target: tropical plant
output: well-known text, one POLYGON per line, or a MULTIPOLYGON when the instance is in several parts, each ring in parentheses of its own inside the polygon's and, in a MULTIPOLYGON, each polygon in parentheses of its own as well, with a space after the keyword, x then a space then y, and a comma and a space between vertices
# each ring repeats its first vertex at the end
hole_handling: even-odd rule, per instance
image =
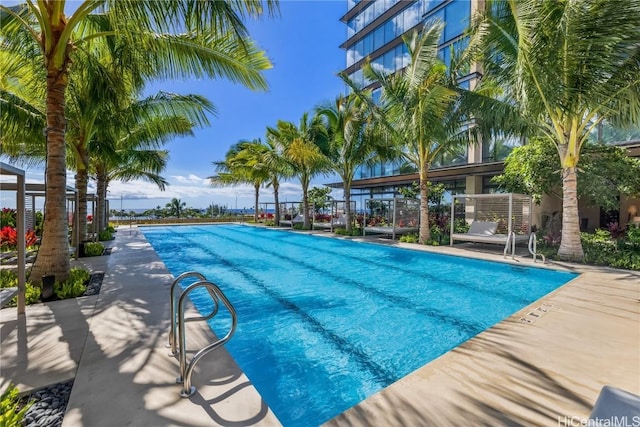
MULTIPOLYGON (((448 74, 445 64, 438 58, 438 48, 443 26, 437 23, 402 37, 410 54, 410 64, 400 73, 389 75, 374 68, 369 64, 364 65, 364 73, 369 79, 379 84, 382 88, 379 108, 369 104, 376 119, 386 124, 385 128, 390 131, 398 147, 397 156, 414 165, 418 168, 420 192, 420 217, 419 242, 424 243, 431 240, 429 223, 428 186, 428 175, 432 162, 443 152, 469 143, 469 138, 466 132, 468 125, 464 122, 469 119, 461 113, 456 89, 451 83, 451 74, 448 74)), ((363 92, 350 83, 357 93, 363 92)))
POLYGON ((382 150, 378 141, 383 141, 380 135, 376 135, 375 129, 367 103, 355 94, 339 95, 333 102, 322 105, 315 110, 325 120, 328 131, 328 142, 325 154, 328 160, 329 169, 339 175, 342 180, 345 203, 345 212, 346 228, 350 231, 352 227, 351 215, 351 187, 357 168, 362 165, 373 162, 377 158, 376 154, 378 149, 382 150))
POLYGON ((84 255, 88 257, 97 256, 99 256, 103 254, 104 250, 104 245, 98 242, 89 242, 84 244, 84 255))
MULTIPOLYGON (((0 288, 18 287, 18 279, 17 275, 14 271, 7 269, 0 269, 0 288)), ((28 280, 25 284, 25 301, 26 305, 34 304, 40 299, 41 293, 41 289, 39 286, 35 286, 28 280)), ((6 306, 13 307, 17 306, 17 301, 18 297, 16 295, 6 306)))
POLYGON ((317 115, 311 117, 305 112, 299 121, 299 125, 286 121, 279 120, 275 128, 267 127, 267 136, 280 150, 284 158, 292 170, 292 175, 299 177, 303 195, 303 229, 310 229, 310 219, 308 191, 311 179, 318 174, 328 171, 327 157, 322 153, 327 151, 327 130, 322 121, 321 117, 317 115))
MULTIPOLYGON (((45 102, 46 120, 46 160, 45 181, 47 195, 44 210, 48 213, 44 225, 41 249, 32 270, 35 278, 49 273, 65 279, 69 273, 69 261, 67 251, 68 227, 66 219, 66 197, 65 96, 77 52, 91 48, 92 42, 99 38, 108 37, 126 42, 143 57, 141 77, 168 78, 192 76, 226 77, 254 89, 266 87, 261 71, 271 66, 266 57, 247 36, 246 29, 240 20, 244 17, 261 15, 264 4, 259 0, 249 0, 240 2, 187 0, 171 2, 158 2, 154 0, 113 0, 99 1, 87 0, 74 4, 75 10, 67 17, 65 10, 66 0, 43 0, 14 6, 0 5, 0 35, 4 52, 13 55, 28 50, 40 55, 43 72, 38 75, 46 76, 45 102)), ((266 3, 272 10, 276 4, 271 0, 266 3)))
POLYGON ((54 286, 54 292, 58 299, 62 299, 75 298, 83 295, 86 290, 88 280, 89 282, 90 274, 87 270, 80 268, 72 268, 66 280, 58 282, 57 280, 54 286))
POLYGON ((170 202, 166 204, 166 208, 169 216, 180 218, 183 211, 186 206, 186 202, 182 202, 181 200, 177 198, 173 198, 170 202))
POLYGON ((19 397, 19 392, 16 386, 10 383, 0 397, 0 426, 5 427, 15 427, 22 426, 24 422, 23 420, 26 413, 32 405, 32 401, 25 404, 19 397))
POLYGON ((331 193, 331 188, 327 187, 312 187, 308 192, 309 201, 313 203, 315 212, 318 213, 326 208, 328 203, 333 199, 329 194, 331 193))
MULTIPOLYGON (((640 196, 640 160, 628 156, 623 148, 609 145, 586 143, 581 152, 581 166, 577 172, 578 183, 577 188, 578 197, 588 205, 600 206, 607 210, 619 207, 619 195, 640 196)), ((548 139, 532 138, 527 145, 515 148, 505 161, 504 173, 491 179, 507 191, 532 195, 538 203, 544 195, 555 195, 561 198, 562 186, 560 159, 556 155, 556 148, 548 139)))
MULTIPOLYGON (((578 172, 582 151, 591 133, 605 120, 615 125, 626 126, 640 124, 640 8, 637 2, 615 2, 604 0, 511 0, 507 1, 488 1, 486 11, 478 15, 474 21, 470 51, 479 62, 484 75, 480 85, 496 86, 502 89, 500 100, 505 104, 516 109, 518 120, 523 121, 529 130, 529 135, 544 138, 555 146, 560 161, 563 199, 562 224, 562 239, 558 254, 564 260, 583 260, 583 250, 580 239, 578 207, 578 172)), ((484 100, 485 111, 497 105, 484 100)), ((496 115, 496 121, 505 121, 496 115)))
POLYGON ((274 224, 279 226, 281 217, 280 208, 279 195, 280 181, 283 179, 290 178, 293 174, 293 169, 284 156, 282 146, 275 143, 275 141, 267 135, 265 143, 266 148, 263 153, 262 158, 265 167, 269 176, 267 186, 269 186, 273 189, 275 208, 275 213, 274 224))
POLYGON ((268 181, 270 177, 269 169, 264 162, 264 155, 267 149, 260 139, 256 139, 252 141, 241 141, 233 146, 227 151, 224 161, 215 162, 217 175, 208 177, 212 186, 225 186, 243 183, 251 184, 254 188, 255 201, 254 210, 254 221, 258 222, 259 193, 260 187, 268 181))

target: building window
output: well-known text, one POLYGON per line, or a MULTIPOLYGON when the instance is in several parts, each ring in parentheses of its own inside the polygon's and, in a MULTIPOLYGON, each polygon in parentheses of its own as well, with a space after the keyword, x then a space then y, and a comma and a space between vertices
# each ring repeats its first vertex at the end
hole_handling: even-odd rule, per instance
POLYGON ((466 0, 454 0, 443 9, 445 13, 443 22, 447 22, 444 29, 444 41, 450 40, 463 34, 469 23, 470 17, 470 1, 466 0))
POLYGON ((483 180, 482 193, 485 194, 503 193, 504 191, 500 189, 498 185, 492 182, 492 180, 493 176, 486 176, 482 178, 483 180))

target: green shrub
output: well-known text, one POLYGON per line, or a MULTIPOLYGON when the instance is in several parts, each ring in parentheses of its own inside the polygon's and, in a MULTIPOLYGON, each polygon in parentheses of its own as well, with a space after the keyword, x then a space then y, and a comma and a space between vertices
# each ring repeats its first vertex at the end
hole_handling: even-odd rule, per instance
POLYGON ((346 228, 334 228, 333 232, 338 235, 347 236, 351 236, 355 237, 358 236, 362 236, 362 229, 360 228, 352 228, 351 232, 347 231, 346 228))
POLYGON ((110 232, 111 233, 115 233, 116 231, 115 227, 113 225, 109 224, 106 228, 106 230, 110 232))
POLYGON ((9 386, 0 397, 0 426, 5 427, 15 427, 22 426, 24 417, 33 402, 24 403, 19 399, 17 387, 9 383, 9 386))
MULTIPOLYGON (((16 273, 10 270, 4 269, 0 271, 0 288, 17 287, 18 285, 18 281, 16 273)), ((29 282, 25 282, 25 290, 26 304, 29 305, 36 303, 40 299, 41 293, 41 288, 33 285, 29 282)), ((17 295, 6 305, 9 307, 15 307, 17 304, 17 295)))
POLYGON ((16 273, 10 270, 6 269, 0 269, 0 288, 15 287, 18 281, 16 273))
POLYGON ((96 242, 87 242, 89 243, 85 243, 84 250, 84 255, 88 257, 97 256, 99 256, 103 254, 104 250, 104 245, 100 243, 96 242))
POLYGON ((419 237, 417 233, 411 233, 403 235, 399 238, 400 243, 401 242, 408 243, 418 243, 419 237))
POLYGON ((113 239, 113 232, 108 229, 106 229, 98 233, 98 239, 101 241, 108 241, 113 239))
POLYGON ((627 233, 626 244, 634 248, 640 249, 640 227, 632 226, 634 227, 628 227, 627 233))
POLYGON ((454 222, 454 233, 467 233, 470 227, 470 226, 466 221, 466 220, 461 218, 457 218, 454 222))
POLYGON ((79 297, 86 291, 86 283, 89 279, 90 275, 88 271, 81 268, 72 268, 68 278, 65 282, 54 284, 54 292, 58 299, 65 299, 79 297))

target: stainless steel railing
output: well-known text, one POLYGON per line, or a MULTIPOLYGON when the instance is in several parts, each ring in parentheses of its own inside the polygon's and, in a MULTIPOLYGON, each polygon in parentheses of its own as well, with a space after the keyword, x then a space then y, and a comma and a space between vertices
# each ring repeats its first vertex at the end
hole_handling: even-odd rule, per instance
POLYGON ((194 394, 196 389, 191 383, 191 378, 196 365, 206 354, 222 346, 231 339, 237 327, 237 314, 234 307, 218 286, 207 280, 198 272, 188 272, 178 276, 171 287, 171 329, 169 339, 169 344, 172 350, 171 356, 177 355, 179 359, 180 372, 176 382, 184 384, 180 393, 181 397, 188 397, 194 394), (231 325, 226 335, 203 348, 194 355, 191 361, 187 363, 186 346, 186 333, 185 322, 190 321, 207 321, 217 314, 220 301, 225 306, 231 315, 231 325), (185 318, 185 305, 188 295, 195 290, 202 288, 206 289, 214 302, 214 307, 210 315, 185 318), (180 294, 176 303, 175 285, 187 277, 196 277, 200 280, 186 287, 180 294))
POLYGON ((531 253, 533 257, 534 263, 537 261, 537 256, 540 256, 544 265, 546 262, 546 257, 542 254, 537 253, 537 237, 535 233, 531 233, 530 236, 528 245, 528 249, 530 253, 531 253))

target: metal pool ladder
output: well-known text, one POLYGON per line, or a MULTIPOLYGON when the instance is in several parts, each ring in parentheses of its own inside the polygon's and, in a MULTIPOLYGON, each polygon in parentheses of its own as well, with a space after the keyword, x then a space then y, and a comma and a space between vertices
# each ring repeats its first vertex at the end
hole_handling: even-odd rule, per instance
POLYGON ((176 381, 184 385, 180 393, 181 397, 188 397, 194 394, 196 389, 191 383, 191 377, 196 364, 203 357, 210 352, 222 346, 232 338, 237 326, 237 314, 233 306, 218 286, 207 280, 201 273, 190 271, 179 275, 171 285, 170 292, 171 325, 169 335, 169 344, 166 346, 171 348, 170 356, 179 357, 180 371, 176 381), (186 345, 185 322, 198 321, 208 321, 218 313, 220 301, 225 305, 231 316, 231 327, 224 337, 215 341, 198 351, 188 364, 186 360, 186 345), (213 309, 208 315, 188 318, 184 317, 186 299, 191 292, 202 287, 207 290, 214 303, 213 309), (178 284, 186 278, 195 278, 199 280, 188 286, 177 296, 175 290, 178 284))

